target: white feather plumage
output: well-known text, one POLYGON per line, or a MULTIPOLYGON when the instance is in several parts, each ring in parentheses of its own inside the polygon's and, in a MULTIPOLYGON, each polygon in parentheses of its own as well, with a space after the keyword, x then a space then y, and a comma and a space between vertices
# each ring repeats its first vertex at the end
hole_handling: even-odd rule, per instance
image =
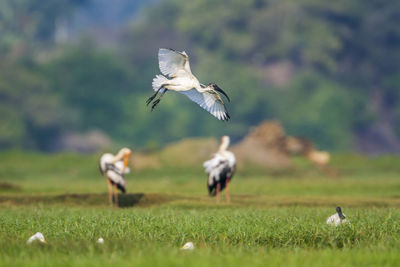
POLYGON ((43 234, 40 232, 38 232, 36 233, 27 240, 27 244, 30 244, 34 242, 47 243, 45 239, 43 234))
POLYGON ((193 242, 188 242, 184 244, 181 248, 183 250, 194 250, 194 246, 193 242))

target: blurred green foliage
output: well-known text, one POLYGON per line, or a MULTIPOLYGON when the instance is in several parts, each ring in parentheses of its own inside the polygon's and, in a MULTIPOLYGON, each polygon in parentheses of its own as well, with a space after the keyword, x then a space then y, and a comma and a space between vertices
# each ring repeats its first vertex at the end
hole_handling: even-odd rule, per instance
POLYGON ((8 64, 0 73, 0 107, 1 111, 0 122, 0 147, 28 147, 46 150, 51 144, 51 137, 58 134, 71 120, 71 117, 64 113, 69 109, 62 106, 59 95, 53 93, 49 84, 48 78, 42 75, 36 66, 24 67, 26 66, 8 64))
POLYGON ((253 126, 266 119, 280 119, 290 135, 302 135, 315 141, 319 147, 331 149, 353 149, 359 138, 389 139, 381 145, 390 150, 395 147, 387 136, 400 137, 400 94, 398 89, 400 56, 400 2, 380 0, 369 1, 355 0, 347 1, 287 0, 280 1, 264 0, 241 1, 237 0, 218 2, 206 0, 166 0, 158 2, 142 12, 113 47, 105 48, 94 41, 83 40, 72 45, 54 44, 55 25, 56 19, 69 17, 81 2, 77 1, 47 1, 43 5, 33 0, 17 1, 5 0, 0 5, 0 60, 0 101, 1 105, 0 148, 15 147, 26 147, 49 150, 63 133, 70 131, 83 132, 95 128, 104 131, 117 142, 138 147, 156 147, 166 142, 190 136, 217 136, 228 133, 237 141, 253 126), (229 94, 233 102, 227 105, 233 119, 228 123, 219 122, 182 95, 169 93, 153 113, 144 105, 151 92, 151 79, 158 73, 157 50, 161 47, 169 47, 187 52, 191 58, 192 70, 202 83, 215 82, 229 94))

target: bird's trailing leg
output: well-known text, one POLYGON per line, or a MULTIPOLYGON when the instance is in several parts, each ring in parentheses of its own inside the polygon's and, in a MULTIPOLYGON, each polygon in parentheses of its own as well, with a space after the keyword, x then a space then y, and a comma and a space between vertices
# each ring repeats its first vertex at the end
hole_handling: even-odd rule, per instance
POLYGON ((109 201, 110 206, 114 205, 113 204, 112 195, 113 193, 112 189, 112 185, 110 179, 107 178, 108 185, 109 201))
POLYGON ((161 99, 168 90, 166 89, 164 89, 164 90, 158 99, 154 101, 152 106, 152 110, 158 105, 161 99))
POLYGON ((153 95, 149 98, 148 99, 146 102, 146 105, 149 105, 154 99, 163 87, 162 85, 153 95))
POLYGON ((146 101, 146 105, 149 105, 154 99, 163 87, 164 89, 165 89, 163 93, 162 96, 165 92, 166 91, 168 90, 165 88, 164 87, 168 85, 166 84, 162 84, 154 94, 146 101))
POLYGON ((220 182, 218 182, 216 188, 216 203, 219 203, 220 201, 220 190, 221 186, 220 182))
POLYGON ((225 190, 226 194, 226 199, 227 203, 230 203, 230 198, 229 187, 229 183, 230 179, 227 179, 226 182, 226 192, 225 190))
POLYGON ((116 187, 116 192, 114 194, 114 201, 116 206, 119 207, 118 194, 118 190, 116 187))

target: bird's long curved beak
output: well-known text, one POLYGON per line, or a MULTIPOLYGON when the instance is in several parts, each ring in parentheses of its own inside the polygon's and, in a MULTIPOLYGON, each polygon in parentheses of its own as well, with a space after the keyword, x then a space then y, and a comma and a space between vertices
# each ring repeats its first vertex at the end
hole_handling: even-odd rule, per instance
POLYGON ((227 99, 230 103, 230 98, 228 96, 222 89, 217 86, 215 86, 214 89, 219 92, 223 94, 227 99))

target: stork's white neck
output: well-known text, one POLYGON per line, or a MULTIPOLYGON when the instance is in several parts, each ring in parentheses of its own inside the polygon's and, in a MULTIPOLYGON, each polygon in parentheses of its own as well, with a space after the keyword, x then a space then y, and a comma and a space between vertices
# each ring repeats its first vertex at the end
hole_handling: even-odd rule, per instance
POLYGON ((113 163, 114 163, 123 159, 124 155, 130 152, 129 149, 124 148, 120 150, 116 156, 114 156, 113 163))
POLYGON ((198 92, 202 93, 207 92, 210 88, 207 86, 203 85, 198 82, 197 81, 197 85, 196 83, 194 87, 198 92))
POLYGON ((222 138, 222 142, 219 148, 218 152, 223 152, 227 151, 230 142, 229 137, 225 136, 222 138))
POLYGON ((118 161, 122 160, 123 156, 123 152, 122 154, 120 150, 118 154, 114 156, 113 161, 114 163, 118 161))

